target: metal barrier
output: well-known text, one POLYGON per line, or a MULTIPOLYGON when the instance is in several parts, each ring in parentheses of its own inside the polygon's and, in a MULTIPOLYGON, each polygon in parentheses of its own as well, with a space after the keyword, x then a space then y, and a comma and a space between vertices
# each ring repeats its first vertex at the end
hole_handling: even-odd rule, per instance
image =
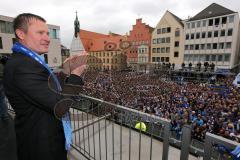
POLYGON ((168 159, 170 127, 170 121, 162 118, 117 105, 94 98, 83 95, 81 97, 76 105, 72 107, 71 111, 72 125, 74 130, 73 141, 73 147, 87 159, 91 160, 104 159, 108 159, 112 160, 117 159, 144 159, 142 160, 152 159, 157 154, 159 159, 166 160, 168 159), (161 147, 153 147, 156 135, 164 139, 161 147), (135 126, 138 122, 140 125, 140 129, 136 129, 135 126), (146 124, 147 128, 142 126, 146 124), (158 132, 158 130, 162 130, 162 132, 158 132), (157 135, 157 133, 161 133, 161 135, 157 135), (161 159, 159 155, 163 155, 161 159))
POLYGON ((210 133, 206 133, 206 135, 204 147, 204 153, 203 160, 209 160, 214 159, 216 160, 225 159, 227 158, 223 158, 221 154, 214 148, 214 145, 219 144, 220 144, 227 147, 228 148, 234 149, 237 145, 239 145, 240 144, 236 142, 225 138, 220 136, 215 135, 210 133))
MULTIPOLYGON (((205 143, 192 139, 191 138, 191 125, 184 125, 180 137, 176 137, 171 130, 170 121, 156 116, 137 111, 133 109, 127 108, 104 101, 84 95, 80 95, 76 100, 76 103, 70 109, 73 132, 73 141, 72 148, 88 160, 112 160, 117 159, 124 160, 128 159, 129 160, 134 159, 145 160, 160 159, 165 160, 169 159, 169 144, 181 149, 180 160, 189 160, 189 153, 193 153, 197 156, 205 157, 203 160, 209 160, 214 159, 218 160, 222 157, 214 150, 213 144, 221 144, 233 149, 238 143, 222 137, 208 133, 206 135, 205 143), (142 123, 140 123, 140 129, 135 128, 136 124, 142 122, 148 127, 144 128, 142 123), (163 143, 158 143, 160 139, 163 143)), ((8 101, 6 100, 9 111, 14 114, 14 111, 8 101)))

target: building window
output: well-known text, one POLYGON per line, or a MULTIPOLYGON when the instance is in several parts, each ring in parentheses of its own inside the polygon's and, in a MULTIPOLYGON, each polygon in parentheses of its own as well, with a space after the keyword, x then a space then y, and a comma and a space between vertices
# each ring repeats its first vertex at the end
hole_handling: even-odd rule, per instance
POLYGON ((153 44, 156 44, 156 39, 153 39, 153 44))
POLYGON ((220 18, 216 18, 215 21, 215 26, 218 26, 220 21, 220 18))
POLYGON ((205 48, 205 44, 201 44, 201 49, 204 50, 205 48))
POLYGON ((226 45, 227 50, 228 49, 231 48, 231 42, 227 42, 226 45))
POLYGON ((13 28, 13 23, 12 22, 8 22, 0 20, 0 32, 4 33, 8 33, 13 34, 14 33, 13 28))
POLYGON ((162 40, 162 43, 165 43, 165 41, 166 43, 165 38, 160 39, 162 40))
POLYGON ((230 16, 229 17, 229 23, 233 23, 234 21, 234 15, 230 16))
POLYGON ((49 32, 49 37, 53 39, 58 39, 59 38, 57 34, 57 30, 55 29, 51 29, 50 27, 49 32))
POLYGON ((194 45, 191 44, 190 46, 190 50, 193 50, 194 49, 194 45))
POLYGON ((213 26, 213 19, 209 19, 208 24, 208 26, 213 26))
POLYGON ((191 34, 191 39, 194 39, 194 33, 191 34))
POLYGON ((209 61, 210 57, 210 55, 206 55, 206 61, 209 61))
POLYGON ((154 53, 156 53, 156 48, 153 48, 152 51, 154 53))
POLYGON ((175 41, 175 47, 179 47, 179 41, 175 41))
POLYGON ((230 60, 230 54, 226 54, 224 57, 224 61, 227 62, 231 61, 230 60))
POLYGON ((170 37, 167 37, 166 39, 166 43, 170 43, 170 37))
POLYGON ((191 28, 195 28, 195 22, 192 22, 191 24, 191 28))
POLYGON ((0 49, 3 49, 2 41, 2 37, 0 37, 0 49))
POLYGON ((217 49, 217 43, 213 43, 213 49, 217 49))
POLYGON ((221 32, 220 36, 225 36, 225 30, 221 30, 221 32))
POLYGON ((196 33, 196 39, 199 39, 200 37, 200 33, 196 33))
POLYGON ((198 55, 194 55, 193 57, 193 61, 199 61, 199 56, 198 55))
POLYGON ((171 27, 167 27, 167 33, 170 33, 171 31, 171 27))
POLYGON ((219 49, 224 49, 224 43, 219 43, 219 49))
POLYGON ((157 48, 157 53, 160 53, 160 48, 157 48))
POLYGON ((166 62, 169 62, 169 57, 166 57, 166 62))
POLYGON ((157 29, 157 34, 161 34, 161 29, 157 29))
POLYGON ((165 47, 161 48, 161 53, 165 53, 165 48, 163 48, 165 47))
POLYGON ((227 20, 227 17, 222 17, 222 24, 226 24, 227 20))
POLYGON ((188 61, 189 56, 190 55, 186 54, 184 56, 184 61, 188 61))
POLYGON ((222 62, 223 55, 222 57, 222 55, 218 55, 218 57, 217 61, 222 62))
POLYGON ((174 52, 174 57, 179 57, 179 52, 174 52))
POLYGON ((186 38, 184 39, 188 40, 189 38, 189 34, 186 34, 186 38))
POLYGON ((162 33, 166 33, 167 31, 167 29, 166 28, 162 28, 162 33))
POLYGON ((202 26, 205 27, 206 25, 206 20, 203 20, 202 22, 202 26))
POLYGON ((216 55, 212 55, 211 59, 212 61, 216 61, 216 55))
POLYGON ((218 31, 214 31, 214 37, 218 37, 218 31))
POLYGON ((175 32, 175 37, 179 37, 180 35, 180 30, 178 28, 175 32))
POLYGON ((190 23, 187 23, 187 28, 190 29, 190 23))
POLYGON ((164 62, 164 57, 161 57, 161 62, 164 62))
POLYGON ((202 38, 205 38, 206 34, 205 32, 202 32, 202 38))
POLYGON ((212 32, 210 32, 212 31, 208 32, 208 38, 211 38, 212 36, 212 32))
POLYGON ((166 53, 170 53, 170 47, 166 47, 166 53))
POLYGON ((155 62, 156 57, 152 57, 152 62, 155 62))
POLYGON ((211 43, 208 43, 207 45, 207 49, 211 49, 211 43))
POLYGON ((228 29, 227 35, 230 36, 232 36, 233 30, 234 29, 228 29))
POLYGON ((197 21, 197 28, 199 28, 201 23, 201 21, 197 21))
POLYGON ((185 50, 188 50, 189 49, 189 45, 185 45, 185 50))
POLYGON ((195 44, 195 50, 199 50, 199 44, 195 44))

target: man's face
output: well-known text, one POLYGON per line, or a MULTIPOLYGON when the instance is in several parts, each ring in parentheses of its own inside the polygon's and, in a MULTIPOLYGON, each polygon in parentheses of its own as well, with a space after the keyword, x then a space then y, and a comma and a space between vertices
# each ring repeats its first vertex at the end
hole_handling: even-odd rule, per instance
POLYGON ((39 20, 33 19, 29 21, 27 32, 23 32, 21 37, 18 38, 20 38, 20 42, 27 47, 39 54, 47 53, 48 51, 50 41, 49 36, 48 27, 46 23, 39 20))

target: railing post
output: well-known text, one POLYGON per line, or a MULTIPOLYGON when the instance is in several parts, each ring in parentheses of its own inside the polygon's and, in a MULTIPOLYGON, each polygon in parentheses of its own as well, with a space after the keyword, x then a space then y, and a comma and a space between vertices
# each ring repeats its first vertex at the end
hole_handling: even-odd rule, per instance
POLYGON ((168 160, 169 147, 169 143, 170 129, 170 122, 165 122, 164 125, 164 130, 163 143, 163 147, 162 160, 168 160))
POLYGON ((210 160, 211 158, 212 145, 211 138, 208 134, 209 133, 206 133, 204 147, 204 153, 203 160, 210 160))
POLYGON ((184 125, 182 129, 182 134, 181 147, 181 151, 180 160, 188 160, 189 153, 191 140, 191 126, 189 125, 184 125))

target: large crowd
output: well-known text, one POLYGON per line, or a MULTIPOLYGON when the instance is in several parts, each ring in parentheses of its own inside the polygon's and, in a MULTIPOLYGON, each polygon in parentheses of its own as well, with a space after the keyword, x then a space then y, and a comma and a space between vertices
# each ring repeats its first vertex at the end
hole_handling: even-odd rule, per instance
POLYGON ((181 129, 184 124, 191 124, 192 128, 192 134, 193 138, 203 141, 205 137, 205 132, 210 132, 240 142, 240 89, 233 86, 232 84, 234 77, 224 77, 216 79, 215 84, 193 82, 177 83, 179 82, 168 81, 155 74, 147 74, 131 72, 114 72, 116 73, 91 71, 85 74, 85 84, 83 88, 83 93, 107 101, 144 112, 157 115, 164 118, 171 119, 172 130, 176 132, 179 137, 181 133, 181 129))

